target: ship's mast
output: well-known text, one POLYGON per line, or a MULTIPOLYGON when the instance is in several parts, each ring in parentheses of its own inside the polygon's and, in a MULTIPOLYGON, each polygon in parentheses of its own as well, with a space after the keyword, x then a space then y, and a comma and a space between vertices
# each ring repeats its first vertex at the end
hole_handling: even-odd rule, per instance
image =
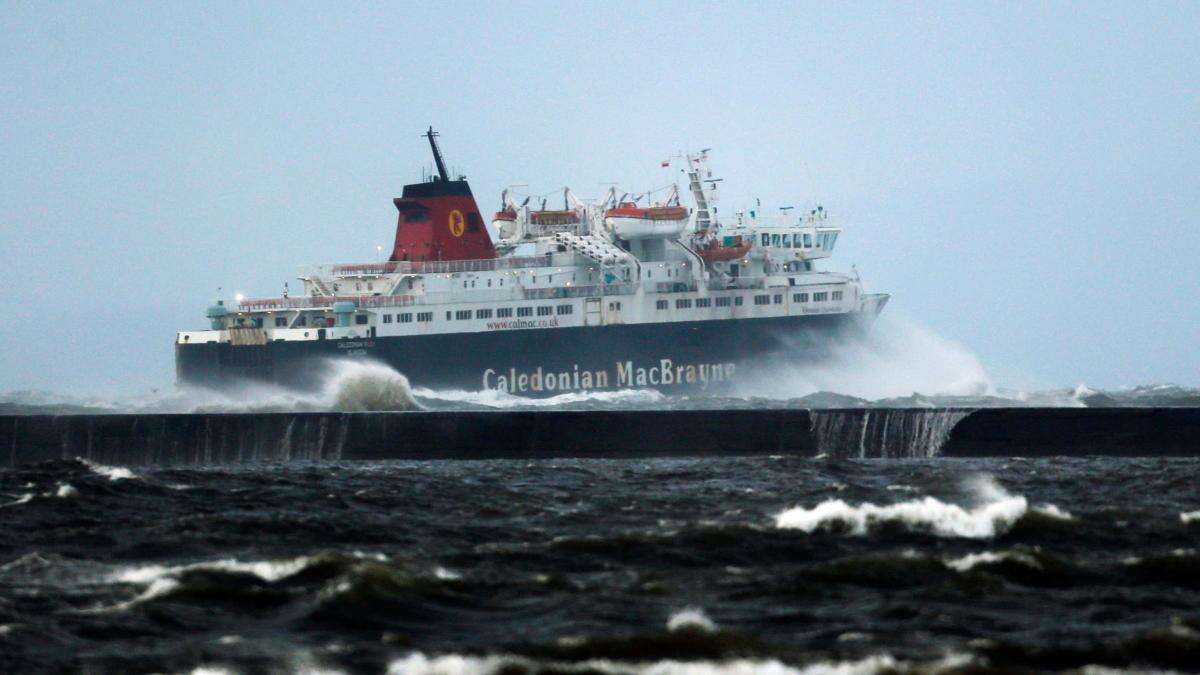
POLYGON ((715 189, 715 182, 720 179, 711 179, 711 172, 707 170, 707 154, 708 150, 706 147, 698 156, 688 155, 687 160, 688 164, 687 173, 689 181, 689 187, 696 205, 696 219, 695 226, 697 230, 708 230, 712 225, 714 221, 712 210, 712 198, 705 192, 703 183, 707 180, 715 189), (701 175, 708 172, 708 176, 701 175))
POLYGON ((434 158, 438 172, 442 181, 449 181, 450 179, 437 143, 435 139, 439 134, 432 129, 431 125, 425 135, 428 138, 434 158))

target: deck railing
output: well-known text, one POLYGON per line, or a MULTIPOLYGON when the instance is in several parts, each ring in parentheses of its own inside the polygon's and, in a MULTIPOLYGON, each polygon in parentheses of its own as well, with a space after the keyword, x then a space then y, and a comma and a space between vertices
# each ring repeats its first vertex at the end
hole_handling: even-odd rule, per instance
POLYGON ((632 294, 635 290, 633 284, 619 283, 543 288, 521 288, 484 290, 466 293, 458 292, 442 292, 413 295, 379 295, 290 297, 282 298, 244 299, 238 305, 238 311, 281 311, 331 308, 335 303, 349 302, 358 308, 366 308, 423 305, 442 305, 454 303, 474 302, 535 300, 632 294))

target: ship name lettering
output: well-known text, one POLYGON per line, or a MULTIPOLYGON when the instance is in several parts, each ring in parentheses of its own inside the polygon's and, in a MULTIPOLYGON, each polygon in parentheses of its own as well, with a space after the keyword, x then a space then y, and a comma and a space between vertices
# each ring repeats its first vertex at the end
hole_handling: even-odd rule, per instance
MULTIPOLYGON (((570 369, 554 370, 539 366, 530 371, 523 371, 514 367, 506 370, 486 369, 482 374, 482 388, 515 394, 598 389, 607 389, 610 385, 610 370, 582 368, 577 363, 571 365, 570 369)), ((615 387, 631 387, 695 385, 706 389, 710 383, 733 380, 736 365, 729 362, 721 363, 681 364, 665 358, 648 367, 639 366, 632 360, 615 362, 615 387)))

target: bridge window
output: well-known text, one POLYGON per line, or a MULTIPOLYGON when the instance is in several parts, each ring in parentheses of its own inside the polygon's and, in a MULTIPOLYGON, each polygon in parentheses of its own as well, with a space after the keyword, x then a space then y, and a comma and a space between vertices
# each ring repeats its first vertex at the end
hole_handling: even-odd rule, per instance
POLYGON ((478 309, 475 313, 475 319, 486 319, 492 317, 492 309, 478 309))
POLYGON ((455 316, 457 320, 467 320, 471 319, 472 315, 471 310, 456 310, 455 316))
POLYGON ((298 327, 302 327, 307 326, 307 317, 301 314, 296 321, 294 325, 298 327))
POLYGON ((698 308, 705 308, 711 306, 711 298, 697 298, 694 305, 698 308))
POLYGON ((533 311, 533 307, 517 307, 517 317, 527 317, 532 316, 533 311))
POLYGON ((656 310, 667 310, 669 306, 669 302, 666 300, 658 300, 656 303, 656 310))
POLYGON ((833 291, 832 294, 832 300, 839 301, 843 299, 843 291, 833 291))
POLYGON ((392 323, 393 321, 393 316, 390 314, 384 314, 382 317, 382 323, 387 324, 392 323))
POLYGON ((552 314, 552 306, 537 306, 537 316, 548 316, 552 314))
POLYGON ((782 246, 785 248, 791 248, 791 234, 783 234, 782 237, 782 246))
POLYGON ((741 306, 744 304, 744 300, 742 296, 738 296, 734 297, 734 305, 737 306, 741 306))
POLYGON ((728 296, 721 296, 716 298, 716 307, 727 307, 731 305, 731 298, 728 296))
POLYGON ((803 236, 803 244, 805 248, 812 248, 812 235, 809 233, 805 233, 803 236))
POLYGON ((452 313, 451 311, 447 311, 446 314, 446 319, 447 321, 452 320, 452 313))
POLYGON ((780 235, 774 233, 771 237, 771 245, 775 247, 780 246, 780 235))
POLYGON ((275 317, 275 327, 287 327, 287 319, 284 317, 275 317))
POLYGON ((776 294, 773 296, 773 300, 775 304, 781 304, 783 300, 783 295, 781 294, 776 294))
POLYGON ((421 312, 417 314, 417 322, 432 322, 433 312, 421 312))
POLYGON ((411 323, 413 317, 411 313, 399 313, 399 319, 400 323, 411 323))
POLYGON ((497 308, 496 313, 497 318, 508 318, 513 316, 513 310, 510 306, 505 308, 497 308))
POLYGON ((690 308, 692 303, 691 299, 677 299, 675 303, 676 309, 681 309, 690 308))
POLYGON ((754 295, 754 305, 766 305, 770 304, 770 295, 754 295))
POLYGON ((369 321, 369 317, 365 315, 356 315, 356 325, 367 325, 369 321))
POLYGON ((813 293, 813 302, 824 302, 828 300, 828 296, 829 294, 825 292, 819 293, 813 293))
POLYGON ((573 313, 573 305, 565 304, 567 305, 557 305, 556 310, 557 315, 568 315, 573 313))
POLYGON ((761 236, 761 246, 768 246, 770 242, 770 235, 764 232, 761 236))
POLYGON ((808 293, 797 293, 793 295, 793 302, 800 303, 807 303, 809 298, 808 293))

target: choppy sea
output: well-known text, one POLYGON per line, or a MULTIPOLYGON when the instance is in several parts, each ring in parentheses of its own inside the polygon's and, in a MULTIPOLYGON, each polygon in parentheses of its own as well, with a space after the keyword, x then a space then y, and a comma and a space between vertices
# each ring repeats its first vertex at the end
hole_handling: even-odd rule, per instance
MULTIPOLYGON (((1046 672, 1200 671, 1200 459, 851 459, 762 456, 742 458, 257 464, 200 468, 115 467, 69 459, 0 470, 0 672, 173 673, 441 673, 452 675, 563 673, 682 675, 1046 672)), ((834 366, 773 375, 727 397, 668 397, 648 391, 571 394, 533 401, 503 394, 412 389, 401 374, 369 363, 336 363, 323 390, 302 394, 260 386, 220 394, 172 389, 119 400, 22 392, 0 395, 0 414, 512 409, 965 407, 1010 406, 1198 406, 1200 391, 1167 384, 1100 392, 1083 386, 1023 394, 992 387, 973 356, 911 330, 906 337, 847 354, 834 366)))
POLYGON ((725 459, 336 463, 173 469, 109 467, 70 460, 0 471, 0 672, 96 672, 689 673, 1002 672, 1200 668, 1200 463, 1189 459, 823 460, 763 456, 725 459))

